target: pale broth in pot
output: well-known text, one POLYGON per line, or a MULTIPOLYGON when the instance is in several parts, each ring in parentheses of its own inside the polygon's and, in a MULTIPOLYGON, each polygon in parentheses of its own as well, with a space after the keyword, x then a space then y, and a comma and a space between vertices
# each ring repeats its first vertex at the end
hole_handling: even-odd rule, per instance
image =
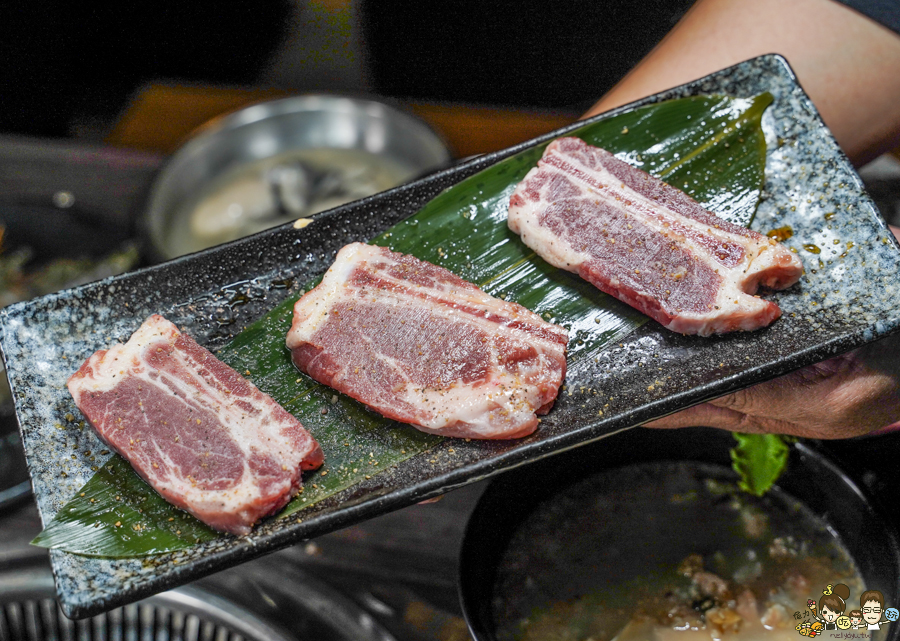
POLYGON ((800 639, 796 626, 815 622, 806 601, 818 599, 828 584, 844 583, 851 589, 848 612, 864 586, 853 560, 830 527, 794 498, 776 489, 761 499, 735 490, 731 470, 716 465, 682 462, 633 465, 601 473, 573 485, 538 506, 516 530, 499 563, 493 606, 497 635, 502 641, 645 641, 677 639, 681 641, 779 639, 800 639))

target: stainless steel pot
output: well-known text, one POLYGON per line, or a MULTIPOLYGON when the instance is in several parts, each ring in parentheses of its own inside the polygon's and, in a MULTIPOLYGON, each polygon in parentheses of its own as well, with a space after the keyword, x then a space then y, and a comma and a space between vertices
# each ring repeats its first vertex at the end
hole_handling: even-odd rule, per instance
POLYGON ((370 100, 324 95, 305 95, 256 104, 206 123, 172 156, 154 180, 141 219, 155 259, 168 259, 303 216, 315 199, 319 207, 336 206, 375 192, 360 188, 360 171, 379 172, 376 180, 370 176, 367 181, 382 191, 449 164, 451 157, 446 145, 426 124, 407 113, 383 103, 370 100), (201 197, 213 190, 228 190, 231 179, 233 193, 213 194, 204 202, 201 197), (241 218, 238 225, 231 218, 241 218))

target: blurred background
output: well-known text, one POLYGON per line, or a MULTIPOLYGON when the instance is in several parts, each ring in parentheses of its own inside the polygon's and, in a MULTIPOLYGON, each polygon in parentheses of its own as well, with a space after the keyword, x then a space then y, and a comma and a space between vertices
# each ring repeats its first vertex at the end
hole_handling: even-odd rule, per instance
MULTIPOLYGON (((0 23, 5 27, 0 50, 0 205, 39 206, 104 221, 103 235, 117 241, 130 234, 148 184, 164 158, 178 149, 199 126, 220 115, 256 102, 294 95, 326 93, 377 99, 416 115, 435 131, 457 160, 506 147, 552 130, 577 118, 653 48, 685 13, 694 0, 520 1, 422 3, 415 0, 267 0, 256 2, 179 2, 142 0, 85 7, 58 0, 42 3, 6 3, 0 10, 0 23)), ((892 222, 900 215, 896 184, 900 177, 900 163, 890 156, 863 173, 881 209, 892 222)), ((33 230, 15 232, 6 213, 6 247, 32 240, 33 230)), ((95 254, 96 229, 81 239, 95 254)), ((51 254, 56 251, 54 240, 41 240, 51 254)))
POLYGON ((691 4, 690 0, 515 2, 504 0, 488 3, 465 0, 447 3, 424 3, 411 0, 370 1, 364 0, 266 0, 259 2, 152 2, 148 0, 84 7, 56 0, 38 6, 10 2, 1 12, 4 28, 0 131, 39 136, 103 139, 144 85, 156 83, 272 89, 293 92, 365 92, 398 99, 554 109, 580 113, 609 88, 665 34, 691 4))
MULTIPOLYGON (((142 0, 88 5, 52 0, 45 3, 5 3, 0 9, 0 157, 0 273, 8 303, 73 284, 70 272, 30 279, 27 288, 21 276, 59 258, 68 260, 102 255, 141 235, 138 223, 152 182, 167 157, 184 145, 196 129, 213 118, 258 102, 295 95, 332 94, 382 101, 423 121, 446 146, 450 158, 459 159, 508 147, 572 122, 646 54, 682 16, 693 0, 560 1, 423 3, 412 0, 263 0, 259 2, 183 2, 142 0), (11 252, 27 246, 26 254, 11 252)), ((290 167, 293 183, 329 183, 327 170, 298 172, 296 162, 290 167)), ((134 260, 153 262, 172 255, 142 252, 134 260)), ((116 271, 133 266, 131 260, 115 264, 116 271)), ((108 273, 91 271, 89 279, 108 273)))
MULTIPOLYGON (((132 251, 129 240, 146 241, 139 224, 151 186, 166 161, 204 122, 254 103, 295 95, 329 94, 379 100, 419 119, 438 136, 451 160, 502 149, 570 123, 609 89, 669 31, 694 0, 523 1, 424 3, 413 0, 262 0, 258 2, 183 2, 148 0, 88 5, 54 0, 44 3, 4 3, 0 13, 0 179, 0 306, 172 256, 165 252, 132 251)), ((364 195, 343 185, 334 190, 334 172, 292 159, 274 189, 310 185, 330 204, 364 195)), ((239 194, 224 194, 216 203, 271 188, 271 172, 239 194)), ((262 216, 273 221, 303 215, 290 208, 262 216)), ((275 204, 312 200, 310 193, 290 194, 275 204)), ((206 230, 217 243, 229 238, 206 230)), ((259 230, 254 220, 242 232, 259 230)))

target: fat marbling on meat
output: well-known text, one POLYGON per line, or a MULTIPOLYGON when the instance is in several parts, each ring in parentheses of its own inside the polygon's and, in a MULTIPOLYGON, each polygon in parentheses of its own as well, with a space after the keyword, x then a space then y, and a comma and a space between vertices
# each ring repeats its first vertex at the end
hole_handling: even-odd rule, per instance
POLYGON ((416 426, 419 430, 448 436, 491 439, 522 437, 535 431, 538 421, 536 414, 549 412, 566 373, 567 330, 549 323, 518 304, 494 298, 442 267, 383 248, 355 243, 342 248, 321 283, 297 302, 287 341, 294 363, 311 377, 362 402, 387 417, 416 426))
POLYGON ((318 468, 324 460, 320 446, 295 417, 163 317, 155 315, 148 318, 127 342, 94 353, 69 380, 68 387, 77 405, 104 442, 129 461, 139 475, 171 503, 187 511, 215 529, 236 534, 246 534, 257 520, 278 511, 300 490, 301 470, 318 468))
POLYGON ((522 180, 510 198, 508 224, 527 246, 554 266, 574 272, 603 291, 640 310, 673 331, 704 336, 738 330, 754 330, 768 325, 781 315, 779 306, 754 295, 760 286, 782 290, 797 282, 804 271, 799 258, 775 240, 717 217, 681 191, 602 150, 575 138, 561 138, 550 143, 538 164, 522 180))

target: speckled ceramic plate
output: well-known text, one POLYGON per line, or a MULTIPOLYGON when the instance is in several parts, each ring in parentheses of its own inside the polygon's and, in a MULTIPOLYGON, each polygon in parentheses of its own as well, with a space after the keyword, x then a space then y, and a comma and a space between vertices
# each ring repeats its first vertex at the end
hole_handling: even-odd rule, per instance
MULTIPOLYGON (((900 248, 783 59, 766 55, 647 99, 640 104, 692 95, 718 93, 749 97, 768 90, 775 98, 762 119, 768 145, 765 191, 753 225, 762 231, 789 225, 795 233, 786 243, 801 251, 807 272, 800 285, 774 297, 785 312, 783 318, 764 331, 708 339, 680 336, 649 322, 595 361, 582 362, 568 372, 568 388, 601 387, 605 394, 563 394, 537 434, 519 442, 453 442, 453 457, 446 455, 447 443, 305 510, 302 522, 270 520, 257 527, 251 536, 216 540, 175 557, 161 555, 147 559, 108 560, 51 552, 61 602, 69 615, 81 617, 147 596, 301 540, 395 509, 507 469, 605 436, 690 405, 827 358, 893 332, 900 324, 900 248)), ((338 209, 300 231, 285 227, 150 269, 9 307, 0 314, 3 347, 39 509, 46 523, 106 459, 95 453, 104 449, 90 430, 61 430, 66 414, 78 412, 65 389, 65 380, 86 355, 133 331, 149 313, 161 313, 213 349, 293 291, 283 288, 286 278, 301 284, 325 271, 337 250, 349 241, 368 239, 415 212, 446 187, 523 148, 528 144, 471 161, 414 183, 338 209), (257 292, 223 332, 215 313, 223 292, 235 291, 238 283, 257 292)), ((569 130, 563 129, 541 139, 548 140, 569 130)))

